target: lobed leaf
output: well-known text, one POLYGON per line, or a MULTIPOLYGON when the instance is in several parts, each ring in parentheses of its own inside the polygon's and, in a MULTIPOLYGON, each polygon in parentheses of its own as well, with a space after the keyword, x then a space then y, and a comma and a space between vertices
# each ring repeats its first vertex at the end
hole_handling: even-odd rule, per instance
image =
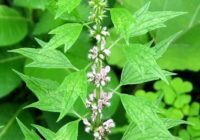
POLYGON ((161 133, 159 129, 153 128, 149 125, 146 125, 144 131, 141 131, 137 125, 134 124, 136 123, 131 123, 125 132, 122 138, 122 140, 176 140, 176 138, 172 136, 165 134, 161 133))
MULTIPOLYGON (((153 104, 144 98, 131 96, 132 95, 120 95, 121 100, 124 107, 127 113, 131 119, 136 125, 132 131, 126 133, 131 133, 132 136, 134 136, 134 139, 141 139, 141 140, 145 139, 161 137, 172 138, 171 134, 168 131, 166 127, 160 118, 157 116, 155 108, 153 104), (159 136, 155 137, 155 135, 156 134, 159 136)), ((125 137, 127 137, 128 134, 125 133, 125 137)), ((126 139, 130 139, 128 138, 123 138, 126 139)))
POLYGON ((56 14, 56 18, 60 17, 60 16, 66 12, 71 13, 81 2, 81 0, 58 0, 57 4, 58 6, 57 13, 56 14))
POLYGON ((123 8, 112 8, 111 11, 111 18, 114 25, 118 33, 122 34, 120 35, 126 40, 127 44, 130 36, 130 30, 132 26, 135 21, 135 20, 132 14, 127 10, 123 8))
POLYGON ((136 11, 136 20, 135 24, 132 25, 131 30, 131 37, 139 36, 145 34, 150 31, 154 30, 158 28, 164 27, 167 26, 163 23, 166 22, 166 21, 181 15, 185 14, 185 12, 181 12, 165 11, 159 11, 155 12, 145 12, 144 14, 140 14, 139 17, 136 11))
POLYGON ((63 101, 61 107, 62 105, 62 111, 61 109, 60 115, 58 119, 59 120, 61 120, 72 108, 75 102, 78 98, 79 97, 81 97, 82 100, 85 101, 87 94, 87 80, 85 71, 81 71, 79 72, 73 73, 67 76, 60 86, 57 90, 58 94, 63 94, 63 101))
POLYGON ((54 35, 47 44, 46 47, 46 48, 53 49, 60 47, 62 45, 64 45, 65 51, 65 52, 72 47, 73 44, 75 43, 79 36, 82 30, 83 26, 83 25, 76 23, 68 23, 63 25, 62 25, 51 31, 50 34, 54 34, 54 35))
POLYGON ((18 124, 20 127, 20 128, 23 133, 25 137, 25 140, 40 140, 40 138, 34 131, 30 131, 19 119, 16 119, 18 123, 18 124))
POLYGON ((130 44, 129 46, 124 46, 124 54, 126 58, 126 63, 123 69, 121 77, 121 82, 119 82, 123 85, 130 84, 136 84, 153 80, 159 79, 159 78, 166 82, 167 82, 166 76, 171 75, 173 74, 162 70, 161 69, 156 62, 156 60, 155 56, 160 54, 156 54, 154 50, 155 49, 150 48, 149 45, 130 44))
POLYGON ((55 140, 77 140, 78 136, 78 127, 79 121, 74 121, 72 122, 71 122, 65 125, 60 129, 59 130, 56 134, 55 140))
POLYGON ((55 112, 59 112, 62 108, 60 105, 62 102, 62 95, 58 94, 56 94, 56 90, 59 86, 60 85, 56 82, 50 80, 42 79, 37 78, 28 76, 16 71, 15 71, 24 81, 29 89, 34 93, 39 100, 39 101, 28 106, 29 107, 34 107, 38 108, 42 110, 55 112))
POLYGON ((31 125, 36 128, 41 135, 47 140, 54 140, 56 136, 56 134, 50 130, 41 126, 37 125, 33 124, 35 125, 31 125))
POLYGON ((47 68, 69 68, 76 69, 71 63, 68 59, 64 54, 57 50, 49 49, 43 49, 25 48, 22 48, 18 49, 12 50, 9 52, 13 52, 21 54, 27 57, 32 59, 34 61, 26 66, 28 67, 32 67, 47 68))

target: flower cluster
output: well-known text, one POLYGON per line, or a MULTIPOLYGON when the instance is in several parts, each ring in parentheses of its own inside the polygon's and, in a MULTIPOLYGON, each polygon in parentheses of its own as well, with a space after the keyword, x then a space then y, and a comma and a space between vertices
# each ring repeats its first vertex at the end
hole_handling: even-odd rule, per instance
POLYGON ((89 20, 94 22, 99 23, 102 21, 105 16, 106 10, 105 10, 107 6, 107 0, 90 0, 89 3, 89 4, 92 8, 92 10, 90 12, 89 20))
MULTIPOLYGON (((103 123, 103 124, 94 130, 94 135, 93 133, 95 140, 102 140, 107 134, 111 133, 111 128, 114 128, 115 126, 115 124, 113 120, 111 119, 108 120, 104 122, 103 123)), ((93 127, 92 129, 92 124, 86 119, 84 119, 83 122, 85 125, 86 126, 85 131, 89 133, 91 130, 92 132, 93 127)))
POLYGON ((110 50, 106 48, 106 41, 105 37, 110 35, 109 32, 108 32, 106 27, 99 27, 99 28, 98 30, 97 26, 93 26, 93 29, 90 29, 90 35, 96 39, 99 45, 99 49, 97 46, 95 46, 91 49, 90 50, 88 56, 89 59, 93 60, 95 60, 93 61, 97 63, 100 60, 104 60, 105 58, 106 57, 110 55, 110 50))
POLYGON ((105 106, 109 107, 111 105, 110 100, 112 97, 112 93, 101 92, 100 95, 99 99, 98 97, 97 99, 96 91, 93 92, 93 93, 89 95, 89 97, 86 101, 86 107, 91 109, 92 111, 92 116, 91 118, 93 122, 95 121, 98 113, 101 114, 101 115, 100 117, 102 117, 102 116, 101 112, 102 114, 103 107, 107 107, 105 106))
POLYGON ((92 67, 92 71, 90 72, 88 72, 87 77, 88 77, 88 81, 93 82, 94 82, 94 83, 97 87, 104 86, 112 79, 108 76, 109 71, 110 73, 110 68, 111 67, 107 66, 103 68, 102 67, 98 73, 97 69, 97 66, 94 64, 92 67))
POLYGON ((107 0, 89 0, 89 4, 92 8, 92 10, 89 19, 91 22, 95 22, 95 25, 91 28, 90 29, 90 34, 96 41, 97 42, 95 46, 91 49, 89 51, 88 57, 93 63, 91 71, 87 73, 88 81, 89 81, 95 85, 96 87, 92 93, 91 93, 86 101, 86 107, 91 110, 91 116, 89 120, 87 119, 83 119, 83 123, 85 124, 85 131, 88 133, 92 132, 95 140, 102 140, 111 132, 111 128, 115 127, 115 122, 111 119, 108 120, 103 122, 103 116, 102 112, 104 107, 109 107, 111 104, 112 93, 106 92, 103 89, 104 85, 105 87, 111 79, 109 76, 110 68, 110 66, 104 66, 103 60, 110 55, 110 50, 106 48, 106 37, 110 35, 107 29, 107 27, 102 27, 100 24, 103 18, 106 11, 105 9, 107 5, 107 0))

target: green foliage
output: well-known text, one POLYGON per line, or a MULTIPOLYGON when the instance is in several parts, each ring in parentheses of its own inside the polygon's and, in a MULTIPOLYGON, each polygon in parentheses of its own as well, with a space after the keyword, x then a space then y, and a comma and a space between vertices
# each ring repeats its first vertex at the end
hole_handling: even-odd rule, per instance
POLYGON ((7 49, 1 48, 0 51, 0 84, 0 98, 1 98, 7 95, 19 86, 21 81, 20 78, 10 69, 15 69, 21 71, 23 67, 23 58, 25 57, 13 54, 9 54, 7 53, 7 49))
POLYGON ((15 44, 22 40, 26 35, 27 33, 27 22, 25 18, 21 16, 19 12, 13 9, 6 6, 0 5, 0 34, 1 32, 0 39, 0 46, 6 46, 15 44))
POLYGON ((200 104, 196 102, 191 102, 191 95, 187 94, 188 93, 192 91, 193 87, 191 83, 187 81, 184 81, 180 78, 173 78, 175 79, 170 79, 169 85, 168 85, 162 81, 157 81, 154 85, 155 90, 158 90, 154 93, 155 92, 150 92, 144 93, 146 92, 140 90, 135 93, 137 97, 141 97, 149 99, 152 101, 156 101, 157 97, 158 99, 159 94, 163 94, 163 99, 161 103, 161 109, 162 107, 164 112, 160 115, 168 118, 179 119, 187 118, 186 119, 186 120, 189 124, 187 125, 186 129, 180 129, 179 132, 179 136, 185 140, 193 139, 197 140, 194 138, 200 136, 198 132, 200 130, 198 126, 199 126, 200 120, 199 118, 200 114, 200 104))
MULTIPOLYGON (((92 114, 85 107, 86 98, 89 92, 93 91, 93 86, 88 84, 86 73, 91 65, 87 57, 89 51, 95 43, 83 28, 87 28, 91 30, 94 23, 87 22, 90 10, 86 1, 76 0, 14 0, 0 2, 9 6, 0 5, 0 46, 5 47, 0 50, 0 94, 1 102, 8 102, 12 98, 12 103, 8 105, 0 104, 1 113, 0 118, 0 139, 5 140, 15 139, 20 140, 24 138, 28 140, 38 140, 42 139, 53 140, 71 140, 84 139, 91 140, 91 138, 83 132, 83 124, 78 122, 92 114), (14 104, 16 102, 25 103, 25 109, 32 107, 42 110, 38 113, 36 109, 31 110, 32 114, 28 111, 22 111, 19 107, 14 104), (40 124, 32 126, 33 130, 28 127, 33 121, 31 116, 40 124), (7 53, 8 50, 23 55, 23 57, 13 53, 7 53), (25 88, 19 77, 23 80, 28 88, 25 88), (37 102, 31 93, 31 92, 36 96, 37 102), (36 46, 36 41, 41 47, 36 46), (2 98, 11 93, 7 98, 2 98), (18 89, 12 93, 17 87, 18 89)), ((170 131, 175 135, 187 140, 198 140, 200 128, 200 104, 197 102, 192 102, 192 96, 189 94, 193 88, 192 84, 179 78, 167 79, 167 77, 175 74, 166 70, 184 70, 186 69, 198 71, 200 69, 199 62, 199 10, 200 5, 198 0, 179 0, 175 1, 161 0, 151 0, 151 4, 145 0, 136 0, 133 5, 133 0, 114 0, 109 2, 108 13, 105 13, 109 20, 102 21, 102 27, 108 26, 111 33, 106 40, 106 47, 111 49, 111 54, 105 63, 117 66, 121 69, 111 70, 110 76, 112 81, 104 88, 106 92, 114 92, 129 91, 126 85, 130 85, 143 84, 150 81, 161 79, 163 81, 158 81, 154 85, 155 92, 146 92, 142 90, 136 92, 136 96, 124 94, 113 94, 112 102, 110 107, 103 110, 102 122, 112 116, 116 122, 116 129, 113 129, 112 134, 108 139, 137 140, 175 140, 179 139, 171 134, 170 131), (177 126, 183 123, 185 127, 177 126), (122 105, 118 106, 121 100, 122 105), (129 124, 125 125, 128 119, 129 124), (121 76, 118 74, 122 71, 121 76), (170 28, 162 28, 168 26, 170 28)), ((97 30, 98 34, 103 34, 103 33, 97 30)))
POLYGON ((64 22, 64 21, 60 19, 56 19, 55 21, 54 16, 50 11, 45 11, 47 12, 42 13, 39 18, 39 20, 35 25, 33 32, 33 35, 39 35, 48 33, 49 31, 57 27, 58 26, 62 25, 64 22))
POLYGON ((145 45, 133 44, 128 45, 130 46, 123 46, 124 54, 124 55, 126 58, 126 63, 123 69, 121 80, 121 84, 123 85, 132 84, 138 84, 150 81, 159 79, 159 78, 167 82, 166 76, 171 75, 172 75, 172 73, 165 71, 161 70, 161 68, 157 65, 156 60, 157 57, 163 54, 162 48, 163 49, 162 47, 167 47, 164 45, 163 44, 161 48, 160 46, 162 45, 155 46, 155 49, 150 48, 149 44, 145 45), (157 52, 158 54, 155 53, 157 52))
MULTIPOLYGON (((78 134, 78 127, 79 121, 73 121, 68 123, 62 127, 55 133, 50 130, 38 125, 33 125, 44 138, 48 140, 77 140, 78 134)), ((40 138, 33 130, 29 130, 18 118, 17 121, 25 137, 25 140, 40 140, 40 138)))
POLYGON ((64 45, 65 47, 65 53, 68 49, 72 48, 71 47, 75 42, 78 38, 82 30, 83 26, 83 25, 76 23, 67 23, 69 24, 65 24, 60 26, 55 29, 53 29, 50 33, 50 34, 54 34, 54 35, 51 39, 46 46, 46 48, 54 49, 60 47, 58 46, 64 45))
POLYGON ((20 128, 22 131, 25 137, 25 140, 40 140, 39 136, 33 131, 31 131, 18 119, 17 118, 18 125, 19 123, 20 128))
POLYGON ((49 68, 69 68, 76 69, 70 62, 67 57, 60 52, 61 51, 50 49, 43 49, 25 48, 22 48, 14 50, 10 51, 13 52, 21 54, 27 57, 32 59, 34 61, 26 66, 28 67, 32 67, 49 68))
POLYGON ((49 140, 53 140, 56 136, 56 134, 50 130, 41 126, 37 125, 31 125, 37 129, 37 130, 45 139, 49 140))
POLYGON ((40 9, 44 10, 47 4, 48 4, 48 0, 36 0, 32 1, 26 0, 14 0, 13 3, 18 6, 29 8, 36 9, 34 8, 39 9, 40 9))
POLYGON ((57 4, 58 6, 57 15, 56 13, 56 18, 60 17, 61 15, 67 11, 69 13, 70 13, 80 4, 81 0, 72 0, 74 1, 68 0, 58 0, 57 4))
POLYGON ((149 101, 144 98, 131 96, 129 95, 120 95, 122 102, 123 105, 126 111, 130 118, 131 118, 132 122, 127 129, 123 136, 122 140, 147 140, 150 138, 153 140, 160 139, 167 140, 171 139, 175 139, 176 138, 172 136, 167 129, 176 126, 180 124, 185 123, 184 121, 169 119, 165 119, 163 120, 157 116, 156 111, 157 113, 157 107, 153 103, 149 101))
POLYGON ((15 120, 16 117, 18 116, 26 125, 31 123, 33 122, 33 118, 30 112, 28 111, 22 111, 21 105, 14 103, 1 103, 0 105, 1 111, 0 120, 0 124, 2 127, 0 129, 0 139, 3 140, 9 140, 15 138, 17 140, 23 139, 23 135, 16 121, 15 120), (28 118, 30 119, 27 119, 28 118))
POLYGON ((85 75, 86 75, 84 71, 80 71, 80 72, 73 73, 67 76, 60 86, 58 83, 50 80, 40 79, 24 75, 18 72, 17 72, 20 77, 25 81, 28 87, 32 90, 39 100, 39 101, 32 104, 27 107, 34 107, 38 108, 42 110, 55 112, 59 112, 60 114, 59 120, 63 118, 66 114, 70 112, 73 107, 73 106, 78 98, 79 97, 85 100, 87 93, 87 80, 85 75))
POLYGON ((130 34, 131 28, 134 22, 135 22, 134 18, 130 12, 128 10, 120 8, 115 8, 111 9, 111 15, 112 21, 118 33, 122 34, 120 35, 126 40, 127 44, 130 36, 130 34))

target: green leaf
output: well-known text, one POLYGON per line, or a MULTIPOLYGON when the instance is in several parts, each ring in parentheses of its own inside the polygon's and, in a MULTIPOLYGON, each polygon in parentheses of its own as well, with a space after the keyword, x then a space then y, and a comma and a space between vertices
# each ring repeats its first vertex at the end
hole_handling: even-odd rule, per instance
POLYGON ((189 116, 196 116, 200 114, 200 104, 197 102, 193 102, 191 105, 189 112, 189 116))
POLYGON ((200 24, 198 24, 186 32, 182 34, 168 50, 166 53, 158 62, 163 68, 170 70, 186 70, 199 71, 200 69, 199 61, 200 57, 199 53, 200 53, 199 43, 200 43, 199 38, 198 40, 198 35, 200 31, 200 24), (177 54, 179 54, 178 56, 177 58, 177 54))
POLYGON ((15 5, 28 8, 35 9, 33 8, 40 9, 44 10, 46 5, 47 5, 48 1, 49 0, 14 0, 13 4, 14 2, 14 6, 15 5))
POLYGON ((25 66, 29 67, 33 67, 48 68, 69 68, 76 69, 70 62, 66 56, 59 51, 57 50, 47 49, 43 49, 25 48, 21 48, 19 49, 11 50, 11 52, 15 52, 23 55, 27 57, 32 59, 33 61, 33 62, 25 66))
POLYGON ((181 110, 177 109, 173 107, 171 107, 167 109, 164 113, 165 117, 173 119, 183 119, 184 116, 181 110))
POLYGON ((16 71, 15 71, 25 82, 28 88, 33 91, 33 92, 37 97, 40 100, 28 106, 29 107, 34 107, 38 108, 42 110, 55 112, 59 112, 62 108, 63 107, 59 105, 62 103, 62 95, 56 94, 56 90, 59 86, 60 85, 56 82, 50 80, 42 79, 37 78, 24 75, 23 74, 16 71))
POLYGON ((61 15, 67 11, 69 13, 71 13, 81 2, 81 0, 58 0, 57 5, 58 5, 58 9, 56 14, 56 18, 60 17, 61 15))
POLYGON ((8 7, 1 5, 0 6, 0 46, 6 46, 15 44, 22 40, 26 35, 27 33, 27 24, 26 19, 21 16, 17 11, 8 7))
POLYGON ((56 134, 50 130, 41 126, 37 125, 33 125, 33 127, 35 127, 42 136, 47 140, 54 140, 54 139, 56 136, 56 134))
POLYGON ((180 137, 185 140, 190 140, 191 138, 191 137, 188 131, 183 129, 179 131, 179 137, 180 137))
POLYGON ((40 79, 24 75, 18 72, 16 72, 26 83, 26 84, 33 92, 37 97, 40 100, 26 107, 34 107, 38 108, 42 110, 54 112, 59 112, 60 114, 58 121, 59 120, 60 120, 68 113, 73 110, 73 106, 78 98, 79 97, 84 101, 85 101, 87 94, 87 80, 85 71, 78 71, 80 72, 75 72, 68 75, 59 87, 58 83, 50 80, 40 79))
POLYGON ((175 140, 175 138, 173 136, 166 134, 161 133, 159 130, 159 129, 152 128, 150 125, 146 125, 144 129, 144 131, 141 131, 137 125, 133 122, 134 123, 131 123, 125 132, 122 138, 122 140, 175 140))
POLYGON ((23 65, 24 57, 20 55, 12 54, 7 52, 7 49, 5 49, 1 48, 0 51, 0 84, 0 98, 4 97, 10 93, 14 90, 19 86, 21 82, 20 78, 16 75, 15 74, 12 70, 13 68, 17 70, 22 71, 23 67, 23 65))
POLYGON ((183 108, 185 104, 186 105, 189 104, 192 99, 193 98, 189 95, 180 95, 180 97, 179 95, 174 103, 174 106, 177 108, 183 108))
POLYGON ((55 140, 77 140, 78 134, 78 127, 79 121, 74 121, 72 122, 71 122, 65 125, 60 129, 59 130, 56 134, 55 140))
POLYGON ((72 108, 74 104, 78 97, 82 97, 80 98, 82 99, 84 103, 87 95, 87 80, 85 71, 81 71, 79 72, 73 73, 67 76, 63 82, 57 90, 58 94, 62 94, 63 92, 63 101, 61 105, 62 107, 62 111, 61 109, 60 115, 58 119, 59 120, 61 120, 72 108))
MULTIPOLYGON (((147 69, 142 75, 136 68, 137 65, 134 65, 134 63, 128 62, 127 62, 124 67, 122 73, 120 83, 122 85, 140 84, 142 84, 142 83, 151 81, 160 79, 160 77, 152 73, 151 71, 147 69)), ((170 76, 174 74, 163 70, 162 72, 163 72, 165 76, 170 76)))
POLYGON ((137 17, 136 15, 136 21, 131 28, 131 35, 132 37, 141 35, 145 34, 150 31, 152 31, 158 28, 165 27, 167 26, 163 23, 166 22, 168 20, 184 14, 186 13, 184 12, 180 12, 164 11, 158 11, 156 12, 146 12, 137 17))
POLYGON ((43 13, 40 16, 39 20, 35 25, 34 29, 33 30, 33 35, 39 35, 48 33, 49 31, 57 27, 58 26, 62 25, 64 22, 64 21, 60 19, 56 19, 55 21, 54 17, 55 16, 51 13, 47 11, 43 13))
POLYGON ((123 8, 112 8, 111 11, 111 18, 114 25, 118 33, 122 34, 121 35, 126 41, 128 43, 130 35, 130 30, 135 20, 134 19, 133 15, 127 10, 123 8))
POLYGON ((126 57, 127 61, 127 62, 124 67, 123 70, 121 78, 121 82, 120 82, 122 85, 140 83, 158 79, 159 78, 166 82, 167 82, 166 75, 170 75, 171 73, 168 72, 168 73, 162 70, 161 69, 156 62, 155 54, 154 49, 150 48, 149 45, 130 44, 129 46, 123 46, 124 48, 124 53, 126 57))
POLYGON ((64 45, 65 49, 65 52, 72 47, 72 46, 76 41, 78 38, 82 30, 83 26, 83 25, 76 23, 68 23, 63 25, 62 25, 51 31, 50 34, 54 34, 54 35, 50 40, 47 45, 46 48, 54 49, 60 47, 62 45, 64 45))
POLYGON ((170 129, 179 125, 184 124, 189 124, 189 122, 183 120, 173 119, 167 118, 163 118, 163 121, 164 123, 168 130, 169 129, 170 129))
MULTIPOLYGON (((172 20, 167 23, 166 22, 167 28, 163 28, 159 30, 158 31, 156 36, 156 40, 158 41, 163 39, 181 30, 182 30, 185 32, 187 32, 187 30, 195 26, 199 23, 200 19, 200 15, 199 17, 200 11, 200 4, 198 0, 185 0, 169 1, 165 0, 159 7, 162 11, 163 9, 165 10, 182 11, 187 12, 187 14, 183 16, 181 16, 172 20), (178 23, 182 23, 180 25, 176 24, 178 23)), ((157 3, 154 3, 154 7, 156 4, 157 3)))
POLYGON ((19 125, 21 130, 23 133, 25 137, 25 140, 40 140, 40 138, 34 131, 30 131, 17 117, 16 121, 17 119, 18 125, 19 125))
POLYGON ((16 140, 22 140, 24 137, 16 121, 16 117, 17 117, 21 120, 27 125, 28 124, 33 123, 33 119, 30 112, 28 110, 24 111, 23 111, 21 106, 20 104, 10 103, 1 103, 0 106, 1 110, 0 121, 0 125, 3 125, 3 128, 0 129, 0 139, 3 140, 10 140, 14 138, 16 140))
POLYGON ((163 55, 167 50, 169 46, 176 37, 177 39, 177 36, 179 36, 181 32, 178 33, 174 34, 176 35, 173 35, 166 39, 156 44, 157 45, 153 48, 156 54, 155 58, 156 56, 156 60, 157 59, 162 57, 163 55))
MULTIPOLYGON (((144 98, 131 96, 129 95, 120 95, 121 100, 126 112, 133 122, 137 125, 137 129, 141 130, 144 134, 147 130, 145 129, 155 130, 164 136, 166 136, 171 137, 171 136, 163 122, 157 115, 156 112, 154 105, 150 102, 144 98)), ((140 134, 139 137, 144 136, 140 134)), ((133 136, 135 136, 134 134, 133 136)))

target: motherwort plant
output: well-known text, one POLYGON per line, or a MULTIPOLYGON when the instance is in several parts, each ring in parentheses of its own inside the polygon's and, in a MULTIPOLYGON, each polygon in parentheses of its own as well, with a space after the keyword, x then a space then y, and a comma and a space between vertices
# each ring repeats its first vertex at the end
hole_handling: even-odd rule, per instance
POLYGON ((89 31, 91 36, 95 39, 96 43, 96 44, 93 48, 89 50, 88 58, 92 61, 92 67, 90 72, 88 72, 87 77, 88 77, 88 81, 95 85, 95 90, 91 93, 86 101, 86 107, 90 109, 92 113, 92 114, 89 120, 84 118, 83 122, 85 125, 85 131, 89 133, 93 133, 95 140, 104 140, 106 136, 110 133, 111 133, 111 128, 115 127, 115 122, 111 119, 104 121, 102 119, 103 116, 102 111, 105 107, 109 107, 111 104, 112 93, 110 92, 104 91, 104 86, 106 86, 111 79, 109 76, 110 68, 110 66, 105 65, 104 61, 106 57, 110 55, 110 50, 106 48, 106 37, 110 35, 107 29, 107 27, 102 26, 102 22, 104 18, 105 17, 106 17, 107 0, 90 0, 89 3, 92 9, 90 13, 89 20, 90 22, 94 24, 92 28, 89 31))
MULTIPOLYGON (((159 102, 160 98, 153 103, 148 100, 128 94, 116 92, 117 90, 126 85, 135 85, 140 84, 154 80, 161 79, 167 83, 167 76, 173 75, 173 73, 161 69, 157 62, 167 49, 177 34, 173 35, 165 40, 158 42, 154 41, 152 31, 165 26, 164 22, 185 13, 182 12, 164 11, 157 11, 155 12, 149 11, 150 2, 146 4, 134 13, 132 13, 125 8, 122 1, 120 6, 117 0, 118 8, 108 7, 108 0, 89 0, 90 12, 88 11, 88 2, 79 0, 48 0, 46 8, 53 15, 52 22, 56 20, 56 24, 49 27, 51 28, 57 25, 55 29, 51 29, 48 42, 36 39, 41 48, 21 48, 13 50, 11 52, 19 53, 32 60, 32 62, 28 61, 26 67, 37 68, 44 69, 45 73, 43 72, 40 78, 31 76, 14 71, 21 77, 28 87, 36 96, 38 100, 26 107, 33 107, 45 111, 60 113, 57 121, 59 121, 68 117, 76 119, 65 124, 56 132, 38 125, 33 125, 40 135, 26 128, 21 121, 17 119, 19 125, 27 140, 39 140, 43 139, 52 140, 75 140, 90 139, 84 137, 85 132, 78 133, 79 127, 82 128, 79 120, 83 120, 84 128, 86 132, 91 134, 94 140, 104 140, 111 139, 113 134, 120 134, 121 138, 114 140, 175 140, 177 139, 170 133, 168 129, 183 122, 179 120, 172 120, 164 118, 160 118, 159 102), (120 102, 124 109, 120 115, 116 117, 123 117, 124 121, 130 123, 123 126, 114 125, 118 123, 116 118, 114 123, 111 117, 116 111, 120 102), (113 64, 119 62, 122 68, 121 76, 118 74, 119 80, 115 80, 113 75, 111 80, 111 68, 108 64, 113 64), (109 29, 103 25, 103 21, 108 13, 110 13, 112 25, 109 29), (150 33, 150 39, 142 43, 138 40, 138 36, 144 35, 149 37, 150 33), (88 42, 90 36, 93 40, 94 45, 88 42), (49 69, 54 69, 53 73, 54 77, 49 73, 49 69), (88 49, 82 46, 93 46, 88 49), (83 31, 87 26, 87 34, 83 31), (64 50, 59 48, 64 46, 64 50), (90 89, 91 93, 87 93, 90 89), (58 78, 62 80, 55 79, 58 78)), ((40 20, 46 22, 39 26, 45 27, 47 18, 40 20)))

